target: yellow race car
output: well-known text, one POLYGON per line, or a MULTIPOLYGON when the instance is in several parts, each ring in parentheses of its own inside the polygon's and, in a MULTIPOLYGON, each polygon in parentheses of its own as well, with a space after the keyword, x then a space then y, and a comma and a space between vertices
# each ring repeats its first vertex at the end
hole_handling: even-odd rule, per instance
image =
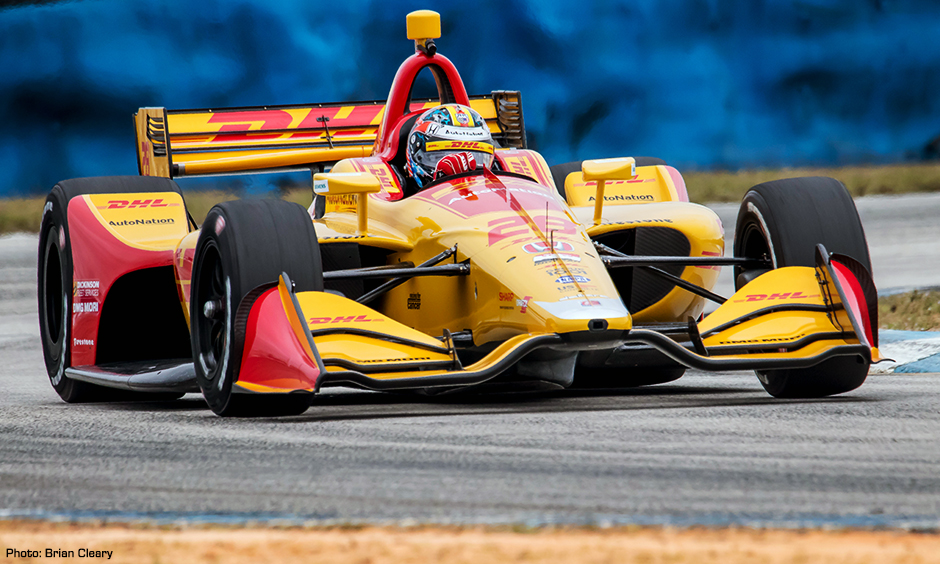
POLYGON ((454 65, 436 51, 441 22, 434 11, 408 14, 408 34, 416 50, 399 68, 386 101, 275 107, 169 111, 142 107, 135 116, 140 176, 74 179, 60 182, 50 192, 43 215, 39 254, 40 324, 46 365, 53 386, 66 402, 101 401, 149 393, 163 398, 200 390, 217 415, 301 413, 324 386, 352 386, 376 390, 414 390, 430 394, 489 388, 629 387, 673 381, 689 367, 705 370, 754 369, 767 392, 777 397, 815 397, 851 391, 864 382, 871 362, 878 361, 876 295, 864 233, 851 198, 839 181, 826 178, 786 179, 754 186, 741 203, 732 256, 725 255, 722 223, 710 209, 689 202, 682 175, 657 158, 627 157, 548 166, 540 154, 527 148, 520 93, 511 90, 470 97, 454 65), (217 204, 199 227, 189 215, 175 177, 300 169, 311 171, 314 197, 309 209, 280 200, 242 200, 217 204), (432 101, 410 98, 415 78, 425 69, 433 75, 440 96, 432 101), (712 292, 721 267, 734 267, 737 292, 726 299, 712 292), (706 300, 721 304, 704 317, 706 300))

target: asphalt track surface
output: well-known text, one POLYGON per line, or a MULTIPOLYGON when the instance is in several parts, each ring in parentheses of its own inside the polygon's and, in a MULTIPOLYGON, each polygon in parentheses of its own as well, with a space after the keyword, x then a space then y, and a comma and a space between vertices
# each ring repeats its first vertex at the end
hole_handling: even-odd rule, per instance
MULTIPOLYGON (((45 377, 38 337, 35 298, 35 236, 17 235, 0 238, 0 478, 0 516, 208 521, 387 521, 569 523, 767 524, 772 525, 938 527, 940 516, 940 377, 930 374, 873 376, 858 391, 838 397, 811 401, 780 401, 767 396, 752 373, 707 374, 692 372, 673 384, 630 390, 471 397, 434 401, 408 396, 339 390, 320 396, 304 415, 283 419, 231 420, 214 417, 197 394, 174 402, 68 405, 60 401, 45 377)), ((939 285, 936 217, 940 196, 860 201, 879 285, 939 285), (932 253, 907 262, 911 248, 932 253)))

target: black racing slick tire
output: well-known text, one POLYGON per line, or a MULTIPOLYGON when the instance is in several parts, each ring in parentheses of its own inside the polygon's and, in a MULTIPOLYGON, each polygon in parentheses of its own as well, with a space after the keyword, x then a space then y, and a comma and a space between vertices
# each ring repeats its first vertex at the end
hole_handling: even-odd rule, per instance
MULTIPOLYGON (((583 160, 552 165, 550 170, 556 186, 558 193, 567 201, 565 189, 565 181, 568 175, 573 172, 580 171, 582 167, 583 160)), ((665 161, 661 159, 653 157, 634 157, 636 166, 647 166, 666 165, 665 161)))
POLYGON ((308 393, 271 394, 232 394, 232 385, 237 380, 243 345, 236 337, 237 314, 243 300, 257 298, 259 288, 278 281, 281 272, 286 272, 294 284, 295 291, 323 291, 323 276, 318 242, 311 218, 301 205, 280 200, 264 199, 231 201, 219 204, 211 209, 202 227, 195 252, 191 290, 191 337, 197 381, 210 408, 219 416, 278 416, 299 414, 308 409, 311 399, 308 393))
POLYGON ((152 177, 116 176, 72 179, 61 181, 53 187, 46 199, 41 221, 38 255, 37 293, 40 324, 40 334, 45 364, 52 386, 63 400, 69 403, 115 401, 176 399, 180 394, 146 394, 108 388, 70 379, 65 373, 65 369, 71 366, 69 341, 71 330, 73 267, 71 240, 68 223, 68 205, 73 197, 89 194, 163 192, 180 192, 178 185, 170 179, 152 177))
MULTIPOLYGON (((871 262, 865 234, 853 200, 844 185, 837 180, 825 177, 808 177, 771 181, 753 187, 746 194, 739 209, 734 240, 734 257, 770 259, 774 268, 793 266, 815 267, 815 247, 822 243, 828 252, 851 256, 871 272, 871 262)), ((758 371, 757 375, 766 391, 776 398, 803 398, 822 397, 851 391, 862 385, 868 375, 869 363, 858 357, 835 357, 811 368, 758 371)), ((735 267, 735 287, 739 289, 765 271, 746 271, 735 267)))

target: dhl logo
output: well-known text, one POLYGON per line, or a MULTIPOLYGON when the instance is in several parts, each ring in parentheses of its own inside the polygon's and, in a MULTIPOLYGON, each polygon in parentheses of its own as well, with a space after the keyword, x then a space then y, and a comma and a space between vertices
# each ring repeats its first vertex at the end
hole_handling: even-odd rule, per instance
POLYGON ((169 204, 163 203, 164 199, 148 199, 146 200, 135 200, 131 201, 127 200, 109 200, 106 206, 97 206, 98 209, 124 209, 168 207, 178 206, 180 204, 169 204))
POLYGON ((361 315, 357 316, 348 316, 326 317, 317 317, 308 319, 308 324, 321 324, 344 323, 354 323, 377 322, 385 321, 382 319, 369 319, 367 315, 361 315))
POLYGON ((546 176, 546 172, 539 162, 525 151, 513 151, 511 155, 502 154, 500 158, 505 168, 512 172, 526 176, 535 180, 544 186, 553 187, 553 181, 549 180, 550 176, 546 176))
POLYGON ((736 302, 749 302, 777 300, 783 300, 806 299, 814 298, 819 296, 819 294, 807 295, 803 294, 800 290, 796 292, 776 293, 768 295, 766 294, 756 294, 746 295, 745 299, 737 300, 733 300, 736 302))
MULTIPOLYGON (((610 180, 605 182, 605 186, 608 187, 629 184, 656 182, 656 179, 652 178, 637 179, 610 180)), ((596 188, 597 182, 595 181, 589 181, 587 182, 576 182, 572 184, 572 187, 577 188, 589 187, 596 188)))
POLYGON ((467 150, 484 152, 492 154, 494 150, 491 144, 472 141, 434 141, 426 144, 426 151, 454 150, 467 150))

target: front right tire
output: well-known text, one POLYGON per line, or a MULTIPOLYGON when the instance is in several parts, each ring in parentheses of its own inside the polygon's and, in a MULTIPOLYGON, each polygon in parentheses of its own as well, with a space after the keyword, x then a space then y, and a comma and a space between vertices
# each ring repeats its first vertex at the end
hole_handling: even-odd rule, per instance
MULTIPOLYGON (((821 177, 807 177, 771 181, 753 187, 746 194, 739 209, 734 240, 734 257, 771 260, 774 268, 793 266, 815 267, 815 246, 822 243, 828 251, 850 256, 871 272, 871 263, 865 234, 853 200, 844 185, 836 179, 821 177)), ((848 392, 861 386, 868 374, 869 363, 855 356, 832 358, 811 368, 757 371, 758 378, 766 391, 774 397, 787 398, 816 398, 848 392)), ((735 287, 739 289, 765 271, 746 271, 735 267, 735 287)))

